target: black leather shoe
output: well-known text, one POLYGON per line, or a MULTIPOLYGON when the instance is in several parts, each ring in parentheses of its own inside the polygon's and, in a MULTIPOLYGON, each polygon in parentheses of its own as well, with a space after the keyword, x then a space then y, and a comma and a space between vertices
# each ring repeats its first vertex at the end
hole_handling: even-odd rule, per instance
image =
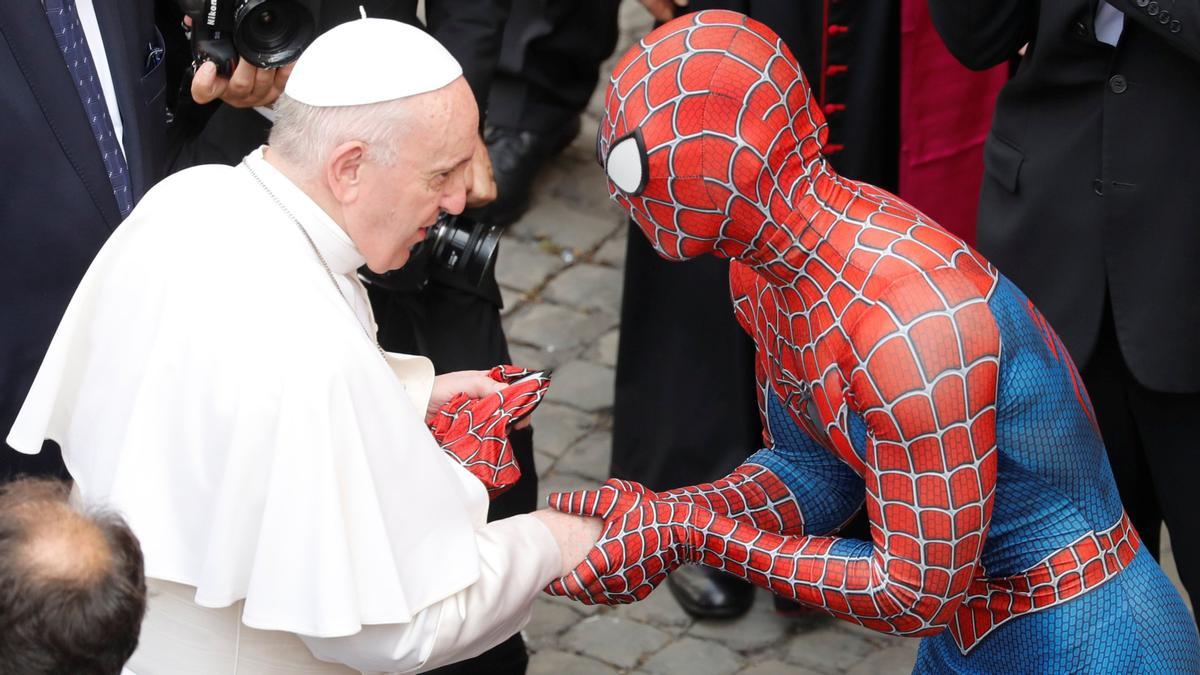
POLYGON ((790 619, 800 619, 817 616, 825 616, 825 614, 819 610, 804 604, 779 596, 773 596, 775 614, 790 619))
POLYGON ((667 580, 667 586, 678 603, 692 617, 700 619, 728 619, 744 615, 754 603, 755 588, 747 582, 711 568, 697 565, 682 566, 670 574, 667 580))
POLYGON ((538 172, 547 161, 559 153, 574 140, 580 130, 580 119, 576 115, 566 124, 550 132, 537 132, 512 128, 490 126, 486 128, 484 137, 492 164, 494 178, 497 185, 497 199, 479 210, 476 215, 478 219, 504 227, 519 219, 528 208, 533 184, 538 172))

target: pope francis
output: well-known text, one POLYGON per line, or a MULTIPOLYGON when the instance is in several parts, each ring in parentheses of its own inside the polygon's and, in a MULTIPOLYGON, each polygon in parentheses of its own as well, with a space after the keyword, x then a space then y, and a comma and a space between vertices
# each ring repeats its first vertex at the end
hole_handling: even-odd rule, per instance
POLYGON ((139 647, 127 666, 136 675, 204 673, 323 673, 419 671, 472 656, 505 639, 528 621, 533 598, 547 583, 576 566, 596 538, 600 522, 544 511, 485 524, 487 494, 479 481, 441 451, 422 419, 461 391, 491 393, 482 374, 462 373, 436 378, 427 359, 383 353, 376 344, 373 318, 356 270, 364 264, 376 272, 400 267, 441 210, 462 211, 468 160, 475 149, 478 115, 460 67, 438 43, 417 29, 391 21, 365 19, 336 27, 315 40, 298 62, 279 102, 270 141, 236 167, 202 166, 178 173, 151 190, 99 253, 69 306, 7 443, 23 452, 36 453, 46 438, 60 443, 80 500, 104 503, 124 514, 143 546, 150 598, 139 647))

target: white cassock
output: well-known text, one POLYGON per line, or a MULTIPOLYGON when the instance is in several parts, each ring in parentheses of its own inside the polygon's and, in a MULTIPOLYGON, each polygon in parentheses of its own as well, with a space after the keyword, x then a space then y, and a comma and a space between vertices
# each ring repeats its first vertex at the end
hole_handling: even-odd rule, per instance
POLYGON ((426 358, 390 355, 386 362, 374 342, 374 325, 365 293, 354 272, 364 261, 346 234, 307 196, 263 159, 261 148, 237 167, 201 166, 173 175, 150 191, 102 249, 73 298, 7 441, 21 452, 37 452, 46 437, 58 442, 83 502, 104 504, 124 515, 141 542, 152 596, 139 647, 128 668, 138 675, 202 673, 324 673, 409 671, 430 668, 480 653, 525 626, 537 592, 554 578, 561 563, 557 544, 543 524, 529 514, 486 524, 487 493, 475 478, 445 457, 422 422, 434 371, 426 358), (297 219, 313 241, 254 178, 251 170, 297 219))

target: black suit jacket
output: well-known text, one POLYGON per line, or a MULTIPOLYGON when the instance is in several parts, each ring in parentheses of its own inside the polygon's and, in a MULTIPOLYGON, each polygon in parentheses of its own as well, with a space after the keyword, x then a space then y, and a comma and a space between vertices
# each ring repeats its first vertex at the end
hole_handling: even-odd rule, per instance
MULTIPOLYGON (((120 215, 97 145, 40 0, 3 0, 0 4, 0 206, 0 437, 6 436, 66 306, 96 252, 120 222, 120 215)), ((162 43, 153 21, 153 5, 150 1, 95 0, 95 7, 123 125, 123 142, 135 200, 161 177, 165 145, 164 67, 148 58, 150 51, 162 43)), ((51 454, 27 458, 6 449, 0 457, 0 476, 15 470, 41 473, 54 470, 59 461, 51 454)))
POLYGON ((1001 92, 985 154, 986 177, 980 196, 978 248, 1029 295, 1051 321, 1079 365, 1086 365, 1095 345, 1108 291, 1122 353, 1136 379, 1149 388, 1167 392, 1200 392, 1200 143, 1200 3, 1195 0, 1110 0, 1125 16, 1124 31, 1116 48, 1095 40, 1095 0, 930 0, 933 21, 952 52, 968 67, 983 69, 1003 62, 1028 42, 1028 48, 1013 79, 1001 92))

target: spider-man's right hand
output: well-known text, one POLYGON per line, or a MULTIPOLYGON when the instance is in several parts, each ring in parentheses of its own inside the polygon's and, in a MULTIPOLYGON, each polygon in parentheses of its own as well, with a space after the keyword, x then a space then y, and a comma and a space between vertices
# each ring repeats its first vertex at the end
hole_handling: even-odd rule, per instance
POLYGON ((598 490, 550 494, 549 503, 552 508, 570 514, 605 519, 604 529, 595 547, 573 572, 551 583, 546 591, 553 595, 565 596, 585 604, 624 604, 644 599, 675 569, 682 564, 697 562, 703 535, 696 525, 696 519, 712 521, 712 513, 692 503, 663 501, 654 498, 654 493, 637 483, 611 480, 598 490))

